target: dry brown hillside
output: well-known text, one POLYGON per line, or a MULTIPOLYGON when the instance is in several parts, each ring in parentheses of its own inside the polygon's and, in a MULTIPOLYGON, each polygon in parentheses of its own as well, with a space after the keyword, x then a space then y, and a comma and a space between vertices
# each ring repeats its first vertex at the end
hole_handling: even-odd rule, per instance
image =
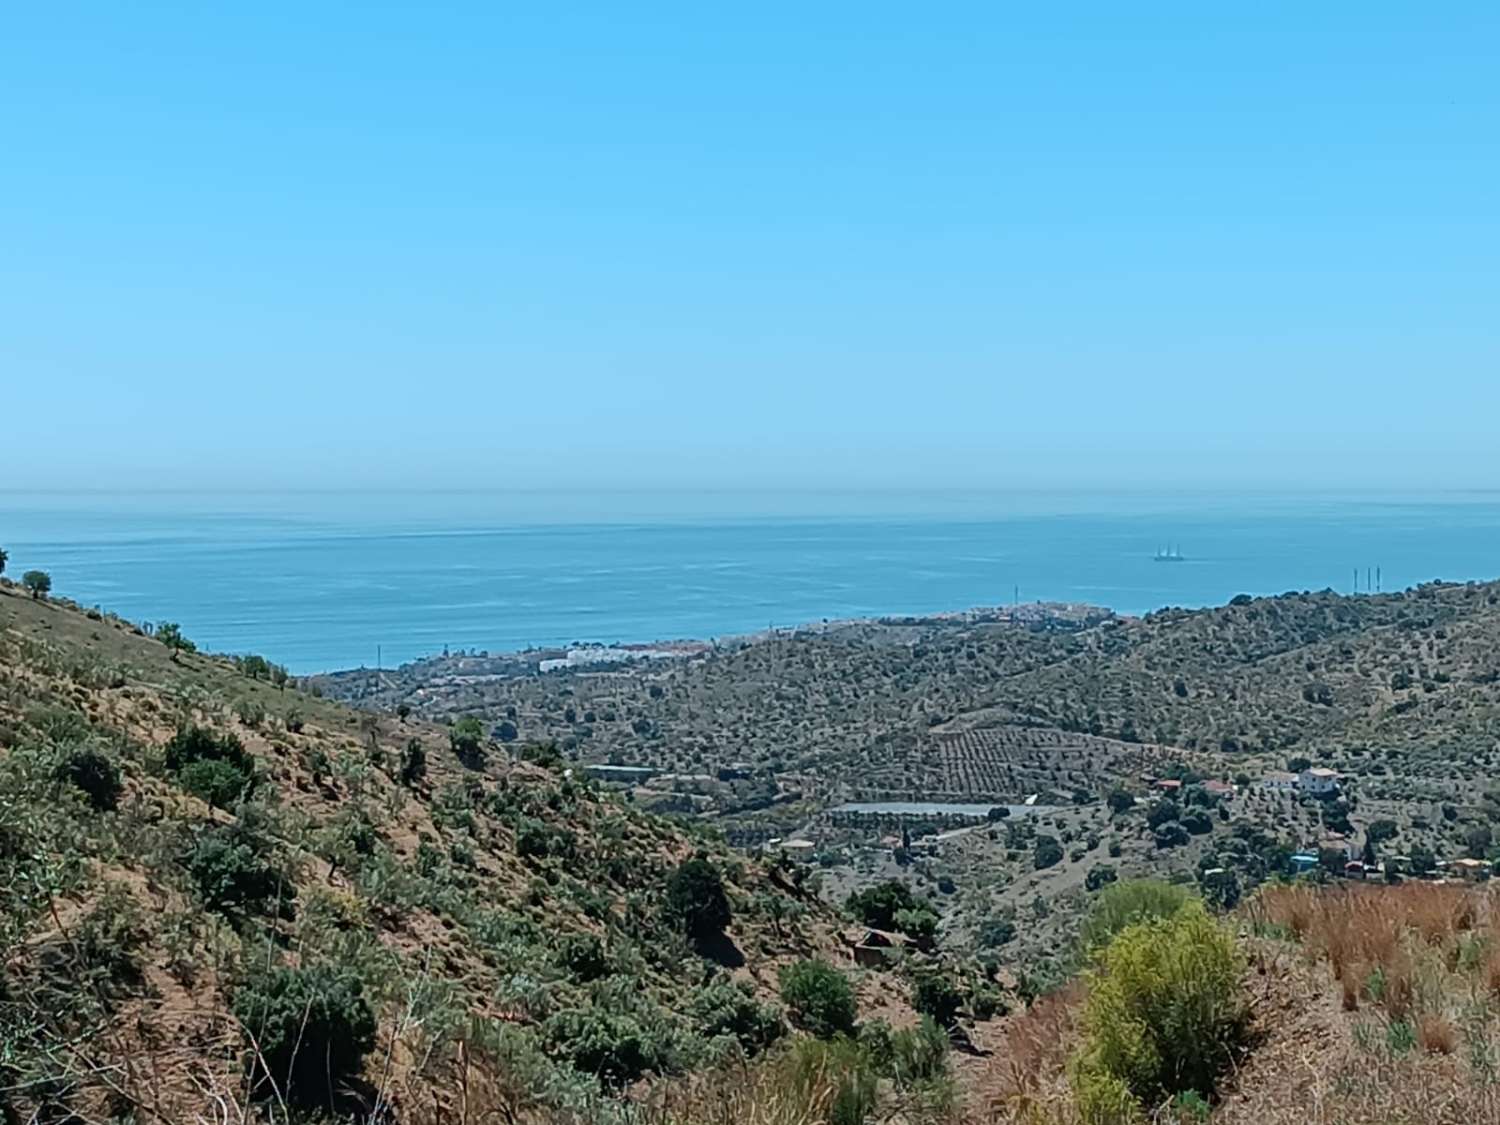
MULTIPOLYGON (((0 1109, 5 1121, 238 1120, 248 1103, 275 1120, 332 1104, 362 1120, 473 1120, 479 1097, 516 1115, 531 1106, 601 1121, 621 1090, 644 1077, 687 1073, 730 1056, 753 1055, 786 1027, 776 988, 777 968, 814 953, 847 963, 835 917, 792 875, 737 856, 601 793, 540 751, 530 763, 451 728, 353 711, 290 686, 274 665, 174 650, 123 620, 0 585, 0 1109), (732 918, 721 935, 712 919, 694 934, 701 887, 679 873, 695 855, 721 880, 732 918)), ((855 972, 863 1004, 906 1014, 887 972, 855 972)))

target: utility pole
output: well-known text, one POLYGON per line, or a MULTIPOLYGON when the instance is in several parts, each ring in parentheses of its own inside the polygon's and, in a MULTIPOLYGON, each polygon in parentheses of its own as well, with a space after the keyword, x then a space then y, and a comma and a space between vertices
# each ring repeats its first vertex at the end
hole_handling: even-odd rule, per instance
POLYGON ((1358 568, 1355 566, 1353 573, 1353 591, 1356 595, 1358 592, 1358 568))
POLYGON ((1377 565, 1375 572, 1375 589, 1377 593, 1381 592, 1382 587, 1381 572, 1381 568, 1377 565))

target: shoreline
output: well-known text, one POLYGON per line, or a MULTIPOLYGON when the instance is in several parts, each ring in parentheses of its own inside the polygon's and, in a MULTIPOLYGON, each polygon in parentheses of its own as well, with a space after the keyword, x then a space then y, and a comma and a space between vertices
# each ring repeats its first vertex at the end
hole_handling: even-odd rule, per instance
MULTIPOLYGON (((614 666, 637 667, 648 662, 674 663, 728 650, 739 649, 785 637, 828 634, 842 631, 875 628, 917 628, 946 625, 993 624, 1032 628, 1080 628, 1110 620, 1121 621, 1131 618, 1106 607, 1084 602, 1039 601, 1005 606, 983 606, 926 614, 889 614, 871 617, 831 618, 791 626, 706 638, 680 638, 606 643, 582 641, 552 646, 540 645, 501 651, 458 649, 403 662, 390 668, 362 666, 332 669, 298 676, 302 681, 337 680, 374 673, 395 676, 420 674, 424 670, 434 671, 451 662, 531 666, 530 674, 544 675, 614 666)), ((500 679, 527 673, 520 670, 510 673, 471 672, 467 679, 500 679)))

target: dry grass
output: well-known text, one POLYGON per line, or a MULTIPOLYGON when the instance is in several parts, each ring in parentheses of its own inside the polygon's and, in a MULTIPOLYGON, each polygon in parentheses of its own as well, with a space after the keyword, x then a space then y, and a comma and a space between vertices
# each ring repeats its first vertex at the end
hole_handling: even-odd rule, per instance
POLYGON ((1408 883, 1396 886, 1266 887, 1243 912, 1254 932, 1288 935, 1300 941, 1304 956, 1287 962, 1282 977, 1270 984, 1278 998, 1265 1012, 1266 1041, 1240 1077, 1237 1093, 1215 1112, 1214 1121, 1227 1125, 1416 1125, 1500 1121, 1500 975, 1500 915, 1492 889, 1453 884, 1408 883), (1336 978, 1338 1003, 1318 999, 1326 974, 1336 978))
POLYGON ((1070 1091, 1065 1076, 1065 1066, 1078 1041, 1080 1015, 1085 994, 1084 984, 1077 982, 1041 998, 1008 1024, 1003 1041, 984 1079, 981 1096, 969 1098, 972 1104, 983 1104, 991 1122, 1024 1125, 1062 1125, 1073 1114, 1070 1091))

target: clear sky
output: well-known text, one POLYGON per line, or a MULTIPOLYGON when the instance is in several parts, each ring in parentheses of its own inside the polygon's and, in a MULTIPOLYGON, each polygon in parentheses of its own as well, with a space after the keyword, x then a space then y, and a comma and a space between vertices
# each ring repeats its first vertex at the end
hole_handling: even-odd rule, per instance
POLYGON ((0 488, 179 486, 844 486, 1257 484, 1500 487, 1500 66, 1500 5, 1359 3, 703 4, 58 3, 11 5, 0 50, 0 488))

